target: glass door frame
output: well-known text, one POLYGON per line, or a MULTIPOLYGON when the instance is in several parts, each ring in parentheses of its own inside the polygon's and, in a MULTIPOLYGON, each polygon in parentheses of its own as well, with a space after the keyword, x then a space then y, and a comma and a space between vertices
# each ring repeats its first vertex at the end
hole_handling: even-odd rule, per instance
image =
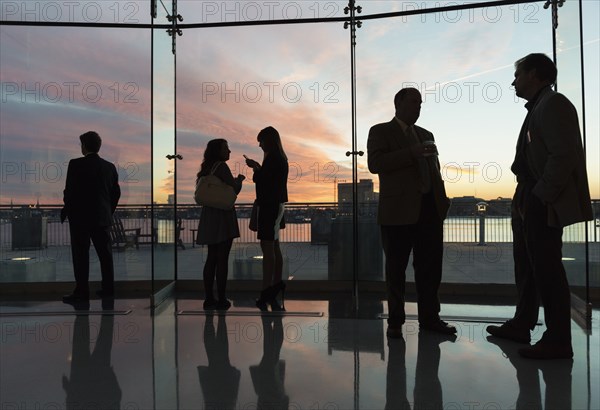
MULTIPOLYGON (((350 28, 350 52, 353 57, 356 46, 356 37, 360 38, 360 31, 356 31, 356 27, 360 27, 359 21, 362 21, 436 13, 459 11, 490 7, 498 7, 530 3, 540 3, 544 0, 503 0, 437 7, 366 15, 354 15, 361 12, 359 3, 354 0, 349 0, 347 9, 349 16, 324 18, 279 20, 275 21, 259 21, 227 22, 178 24, 183 29, 217 28, 237 26, 280 25, 322 22, 327 23, 345 23, 345 28, 350 28)), ((360 280, 357 273, 358 255, 357 249, 360 249, 360 236, 356 226, 358 218, 357 212, 358 208, 357 188, 358 180, 356 173, 357 171, 356 156, 361 154, 356 144, 356 109, 354 101, 356 68, 354 64, 354 58, 352 58, 350 70, 353 96, 351 118, 352 124, 352 136, 351 141, 352 151, 348 151, 347 156, 353 156, 352 174, 353 196, 353 227, 352 231, 354 252, 353 259, 353 277, 351 286, 352 290, 354 310, 356 311, 358 304, 358 298, 360 290, 360 280)), ((550 3, 556 3, 556 0, 551 0, 550 3)), ((175 4, 177 0, 172 0, 175 4)))
MULTIPOLYGON (((559 92, 562 67, 566 64, 572 66, 579 64, 580 77, 579 81, 580 89, 579 88, 581 103, 579 107, 576 102, 574 103, 580 115, 581 123, 581 132, 584 154, 587 152, 586 114, 585 93, 585 76, 583 31, 582 0, 569 1, 563 4, 555 0, 547 2, 553 15, 552 32, 553 60, 558 69, 558 78, 554 87, 555 91, 559 92), (557 37, 559 36, 561 30, 561 11, 565 7, 571 7, 577 5, 576 17, 577 17, 579 30, 576 45, 579 49, 579 60, 572 60, 559 58, 557 37)), ((590 227, 595 221, 588 221, 581 223, 584 225, 585 241, 585 286, 584 295, 578 294, 571 288, 571 303, 573 311, 577 314, 574 318, 582 320, 584 327, 591 330, 592 318, 592 304, 590 298, 590 253, 589 249, 590 243, 590 227)), ((562 16, 568 16, 566 11, 562 16)))
MULTIPOLYGON (((152 311, 173 294, 177 278, 177 239, 176 234, 177 217, 176 184, 177 160, 182 158, 175 153, 176 141, 176 63, 175 44, 177 20, 177 4, 176 0, 172 0, 170 15, 169 10, 165 8, 168 23, 154 24, 159 15, 157 11, 158 1, 153 0, 151 8, 152 28, 151 43, 151 116, 152 120, 151 129, 152 136, 151 141, 151 177, 152 183, 151 206, 152 229, 154 233, 151 257, 152 262, 150 306, 152 311), (162 141, 158 138, 157 127, 157 107, 156 79, 159 78, 155 69, 156 63, 163 59, 172 57, 172 64, 167 66, 172 72, 172 77, 166 79, 171 83, 172 94, 168 96, 172 103, 172 112, 173 118, 172 129, 173 133, 171 141, 164 141, 172 145, 172 149, 165 152, 157 153, 158 148, 162 141), (155 196, 160 182, 157 177, 157 165, 155 155, 159 155, 162 161, 162 154, 173 164, 171 174, 174 182, 172 191, 167 194, 167 207, 157 205, 155 196), (172 38, 171 48, 168 52, 168 57, 164 55, 164 50, 156 45, 155 36, 165 36, 164 29, 172 38), (168 262, 173 261, 165 266, 158 266, 164 258, 157 258, 157 251, 160 246, 161 253, 167 252, 168 262), (162 245, 160 238, 161 232, 167 238, 173 238, 173 240, 162 245), (166 280, 158 277, 165 274, 169 276, 166 280), (172 274, 164 271, 172 268, 172 274), (159 215, 164 215, 162 220, 159 220, 159 215), (172 204, 168 199, 169 195, 172 199, 172 204), (161 229, 161 221, 165 227, 161 229), (163 219, 166 213, 167 219, 163 219)), ((165 6, 161 0, 161 5, 165 6)))

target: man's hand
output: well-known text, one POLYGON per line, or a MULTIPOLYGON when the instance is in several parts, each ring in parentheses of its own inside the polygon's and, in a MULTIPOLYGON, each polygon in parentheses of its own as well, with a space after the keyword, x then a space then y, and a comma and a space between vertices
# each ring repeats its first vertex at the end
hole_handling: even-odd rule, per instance
POLYGON ((419 144, 415 144, 410 147, 411 154, 414 158, 425 157, 433 156, 438 155, 437 147, 433 141, 426 141, 425 143, 419 144))

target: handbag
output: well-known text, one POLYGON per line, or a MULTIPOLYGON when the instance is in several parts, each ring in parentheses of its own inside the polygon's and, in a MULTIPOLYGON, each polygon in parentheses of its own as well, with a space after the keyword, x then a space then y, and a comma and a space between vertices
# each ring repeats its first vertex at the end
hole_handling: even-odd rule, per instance
POLYGON ((211 170, 210 174, 200 177, 196 185, 194 196, 195 202, 199 205, 225 210, 231 210, 235 203, 237 196, 233 188, 213 174, 221 163, 222 162, 217 162, 211 170))
POLYGON ((249 224, 249 230, 256 232, 258 231, 258 206, 256 201, 254 201, 251 212, 249 224))
MULTIPOLYGON (((256 200, 255 200, 252 206, 249 223, 249 230, 250 230, 254 232, 258 232, 258 223, 259 205, 258 205, 256 200)), ((283 217, 282 216, 279 226, 280 229, 285 229, 286 227, 285 222, 285 218, 283 217)))

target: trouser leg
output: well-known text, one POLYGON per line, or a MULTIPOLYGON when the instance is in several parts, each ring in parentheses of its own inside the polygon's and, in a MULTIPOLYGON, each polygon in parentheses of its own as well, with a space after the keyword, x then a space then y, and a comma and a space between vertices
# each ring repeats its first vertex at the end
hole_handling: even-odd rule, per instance
POLYGON ((415 274, 415 282, 417 293, 418 312, 419 322, 424 323, 431 323, 439 320, 440 305, 438 292, 442 276, 443 252, 443 223, 439 218, 435 209, 435 204, 431 195, 424 195, 422 203, 421 214, 415 231, 413 253, 413 263, 415 274))
POLYGON ((91 238, 98 256, 100 264, 102 280, 102 289, 106 291, 112 291, 114 288, 114 267, 112 251, 112 245, 108 227, 96 227, 92 229, 91 238))
POLYGON ((89 231, 87 229, 70 225, 71 249, 74 274, 76 285, 74 293, 83 296, 89 295, 89 257, 90 235, 89 231))
POLYGON ((382 243, 386 259, 385 267, 389 317, 387 322, 391 326, 398 327, 405 323, 405 291, 406 269, 412 247, 412 233, 414 225, 393 226, 385 225, 381 226, 382 243))
POLYGON ((517 289, 517 300, 516 311, 514 317, 511 321, 514 326, 531 330, 534 329, 538 320, 539 308, 539 298, 533 268, 529 254, 526 239, 524 221, 517 211, 513 211, 511 224, 513 233, 513 254, 515 281, 517 289))
POLYGON ((565 269, 562 263, 562 228, 547 226, 547 208, 533 193, 529 201, 528 209, 525 219, 525 227, 527 247, 532 265, 538 292, 544 308, 545 321, 547 329, 542 338, 546 341, 556 343, 571 343, 570 308, 570 291, 565 269))

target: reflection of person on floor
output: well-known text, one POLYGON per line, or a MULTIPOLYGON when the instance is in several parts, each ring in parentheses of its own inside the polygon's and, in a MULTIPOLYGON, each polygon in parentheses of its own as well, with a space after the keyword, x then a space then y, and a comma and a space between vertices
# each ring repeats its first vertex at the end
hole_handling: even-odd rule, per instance
POLYGON ((449 335, 435 334, 431 332, 426 332, 420 331, 418 337, 418 350, 415 377, 414 398, 414 409, 444 409, 443 400, 442 387, 438 375, 440 359, 441 354, 439 344, 445 341, 456 341, 456 335, 449 335))
POLYGON ((276 409, 288 409, 289 403, 289 398, 285 393, 284 381, 285 377, 285 361, 279 359, 284 336, 283 332, 282 317, 272 317, 262 316, 263 330, 263 356, 261 362, 257 365, 251 366, 250 371, 255 391, 258 395, 257 404, 257 410, 276 409))
POLYGON ((571 394, 572 386, 571 376, 573 360, 569 359, 554 361, 536 361, 524 360, 518 353, 520 346, 508 340, 493 336, 488 336, 487 341, 497 345, 502 351, 503 355, 509 359, 510 363, 514 366, 519 387, 519 392, 515 406, 517 410, 533 410, 542 409, 541 391, 538 370, 541 369, 546 386, 545 403, 545 409, 571 409, 572 398, 571 394))
POLYGON ((90 328, 88 315, 81 315, 76 317, 73 330, 72 355, 70 378, 63 375, 62 384, 66 394, 66 409, 120 409, 122 393, 111 363, 111 355, 114 321, 114 315, 103 315, 100 324, 100 328, 93 352, 90 354, 90 328))
POLYGON ((198 366, 198 372, 205 403, 204 408, 209 409, 235 409, 237 401, 241 372, 230 364, 228 349, 229 345, 227 332, 226 317, 223 315, 218 316, 218 330, 215 331, 215 327, 213 321, 214 315, 207 315, 204 330, 204 343, 208 360, 208 366, 198 366))
POLYGON ((522 360, 518 354, 519 346, 507 340, 497 337, 491 336, 486 339, 492 343, 496 344, 501 349, 504 356, 509 359, 510 363, 515 367, 517 380, 519 387, 519 392, 516 403, 516 409, 542 409, 541 400, 540 386, 537 366, 531 361, 522 360))
POLYGON ((535 364, 541 369, 546 388, 545 395, 545 410, 570 410, 572 407, 572 374, 573 360, 570 359, 551 362, 540 362, 535 364))
POLYGON ((410 405, 407 398, 405 357, 406 351, 406 344, 404 338, 389 338, 388 341, 389 354, 387 367, 386 390, 386 401, 385 410, 410 410, 410 405))

